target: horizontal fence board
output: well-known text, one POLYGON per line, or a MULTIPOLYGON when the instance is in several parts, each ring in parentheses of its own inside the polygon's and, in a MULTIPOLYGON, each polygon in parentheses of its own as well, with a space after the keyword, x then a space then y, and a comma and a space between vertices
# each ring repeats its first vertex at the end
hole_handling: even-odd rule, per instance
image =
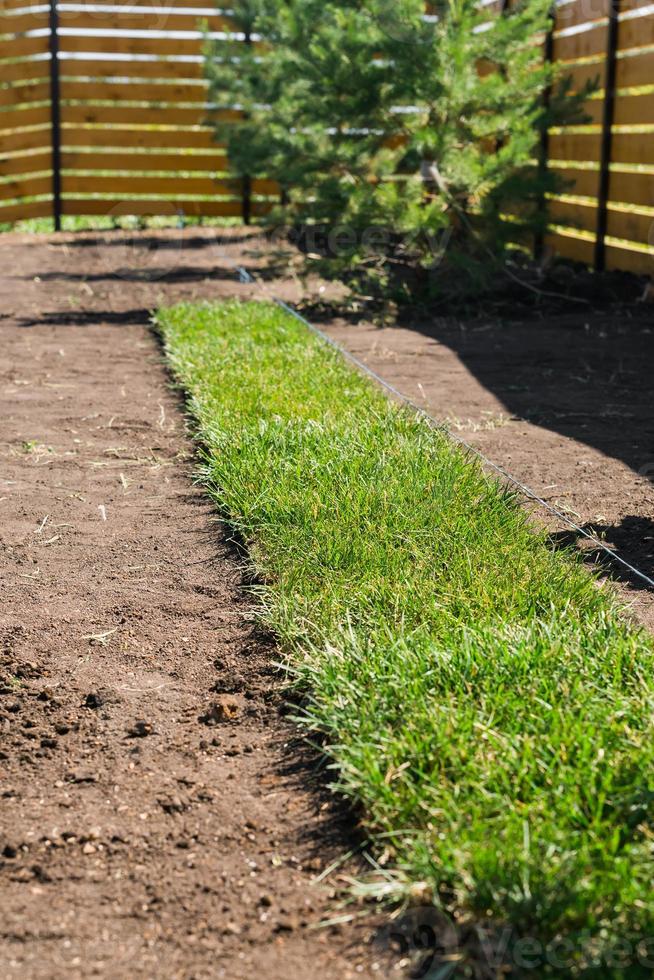
POLYGON ((227 111, 215 112, 202 106, 196 108, 153 106, 115 106, 65 105, 61 105, 61 120, 63 124, 114 125, 131 126, 129 125, 153 126, 207 127, 207 132, 210 132, 209 122, 210 117, 228 120, 233 117, 227 111))
POLYGON ((617 126, 654 125, 654 91, 640 95, 618 95, 615 104, 614 124, 617 126))
POLYGON ((591 197, 597 196, 599 189, 599 170, 583 170, 567 167, 563 168, 551 167, 552 173, 560 177, 565 183, 562 192, 569 195, 575 195, 591 197))
MULTIPOLYGON (((550 136, 550 159, 555 160, 595 161, 599 160, 601 137, 600 133, 563 133, 550 136)), ((612 163, 651 164, 654 159, 654 132, 642 133, 614 132, 612 138, 612 163)))
POLYGON ((20 132, 4 133, 0 138, 0 153, 6 153, 49 148, 51 144, 51 127, 47 126, 42 128, 20 132))
POLYGON ((50 87, 49 82, 35 82, 18 85, 13 85, 5 89, 0 89, 0 106, 13 106, 24 103, 48 100, 50 97, 50 87))
MULTIPOLYGON (((61 206, 64 215, 120 216, 135 215, 147 216, 152 215, 173 216, 181 212, 188 216, 223 217, 242 217, 242 205, 240 201, 183 201, 169 202, 155 199, 126 201, 123 199, 107 200, 74 198, 64 199, 61 206)), ((263 213, 260 206, 253 202, 259 213, 263 213)))
POLYGON ((631 248, 627 245, 619 245, 612 242, 606 242, 606 269, 623 269, 628 272, 634 272, 638 275, 654 276, 654 251, 648 253, 635 248, 631 248))
POLYGON ((51 110, 50 105, 31 107, 7 111, 0 111, 0 150, 2 150, 5 138, 8 130, 14 130, 23 127, 43 125, 51 122, 51 110))
POLYGON ((199 62, 191 62, 171 61, 160 58, 151 61, 127 60, 118 59, 114 60, 78 59, 63 58, 59 60, 61 78, 82 76, 92 78, 126 77, 136 79, 202 79, 204 75, 203 64, 199 62))
MULTIPOLYGON (((632 211, 619 210, 609 203, 607 215, 607 235, 637 243, 654 241, 654 216, 632 211)), ((553 223, 569 226, 579 230, 594 232, 597 226, 597 203, 583 204, 561 201, 552 202, 551 217, 553 223)))
POLYGON ((631 87, 644 86, 654 84, 654 52, 649 51, 639 54, 619 56, 616 65, 616 85, 617 89, 631 87))
POLYGON ((562 77, 570 77, 573 91, 580 91, 588 84, 594 85, 597 90, 603 89, 606 68, 604 59, 586 64, 575 64, 562 66, 562 77))
POLYGON ((24 197, 33 197, 51 193, 52 189, 52 176, 45 176, 43 177, 18 179, 0 182, 0 199, 5 200, 24 197))
POLYGON ((612 237, 624 239, 636 243, 644 243, 651 242, 654 246, 654 216, 633 211, 618 210, 609 203, 607 221, 607 234, 612 237))
POLYGON ((0 156, 0 177, 19 175, 50 169, 52 162, 52 152, 48 149, 47 151, 12 157, 4 157, 0 156))
POLYGON ((33 55, 47 53, 49 50, 49 40, 47 36, 42 36, 38 37, 25 37, 13 38, 7 41, 0 39, 0 59, 16 59, 33 55))
POLYGON ((589 204, 574 203, 567 201, 556 200, 551 202, 550 213, 550 219, 552 223, 571 227, 580 230, 594 232, 597 225, 597 203, 589 204))
POLYGON ((627 270, 637 274, 654 276, 654 251, 649 253, 608 242, 606 246, 606 268, 627 270))
POLYGON ((173 103, 178 102, 197 103, 204 104, 207 100, 207 86, 204 82, 182 84, 170 82, 155 83, 151 82, 111 82, 97 81, 85 82, 61 80, 61 96, 62 100, 107 101, 118 103, 128 101, 173 103))
POLYGON ((59 21, 61 28, 84 32, 91 30, 119 30, 123 31, 146 30, 159 32, 172 31, 199 31, 205 23, 211 31, 225 33, 234 32, 233 22, 227 17, 217 14, 200 15, 187 11, 162 12, 154 10, 146 10, 141 14, 136 7, 127 6, 120 12, 97 10, 70 11, 60 10, 59 21))
POLYGON ((567 133, 550 134, 549 143, 549 155, 552 160, 579 161, 598 161, 601 139, 600 133, 567 133))
POLYGON ((13 35, 22 34, 29 31, 48 28, 49 22, 49 13, 45 11, 36 13, 18 13, 6 12, 0 13, 0 35, 13 35))
POLYGON ((38 80, 48 79, 50 72, 50 65, 49 60, 42 59, 27 59, 7 64, 0 64, 0 82, 3 83, 19 81, 38 80))
MULTIPOLYGON (((242 191, 242 181, 238 178, 221 178, 170 176, 163 177, 141 176, 101 176, 65 175, 63 179, 62 192, 67 195, 101 194, 130 195, 141 194, 164 195, 174 198, 182 198, 186 195, 196 195, 222 197, 238 197, 242 191)), ((252 194, 273 195, 279 192, 278 185, 272 181, 256 179, 252 181, 252 194)))
POLYGON ((166 195, 172 198, 182 198, 186 195, 195 195, 227 197, 239 196, 242 189, 242 181, 225 179, 215 180, 208 177, 141 177, 132 175, 126 176, 99 176, 65 175, 62 179, 62 192, 67 195, 100 194, 128 195, 141 194, 166 195))
POLYGON ((574 34, 554 37, 553 48, 553 59, 559 61, 574 61, 584 58, 599 55, 603 55, 606 50, 607 38, 607 22, 602 22, 586 31, 574 34))
POLYGON ((160 57, 192 55, 196 56, 201 53, 202 42, 198 39, 189 39, 157 37, 85 36, 61 35, 59 39, 61 52, 71 53, 138 54, 152 55, 160 57))
POLYGON ((577 0, 556 7, 556 26, 557 30, 580 26, 583 24, 595 22, 608 16, 610 0, 577 0))
MULTIPOLYGON (((144 0, 138 0, 129 6, 129 10, 147 11, 153 8, 165 8, 175 12, 188 13, 188 8, 204 10, 208 15, 220 13, 228 19, 229 15, 225 10, 217 9, 216 4, 201 0, 152 0, 148 2, 144 0)), ((116 5, 116 0, 93 0, 93 7, 107 7, 116 5)), ((17 5, 24 5, 25 0, 8 0, 9 3, 13 3, 17 5)), ((64 11, 69 4, 62 2, 60 6, 64 11)), ((8 2, 5 0, 0 0, 0 2, 8 2)))
POLYGON ((592 264, 594 251, 594 242, 581 238, 562 234, 552 230, 546 237, 545 244, 560 256, 570 259, 588 264, 592 264))
POLYGON ((609 197, 612 202, 626 203, 648 207, 654 207, 654 173, 650 174, 613 171, 610 176, 609 189, 609 197))
POLYGON ((228 168, 227 158, 223 153, 209 154, 167 153, 163 152, 149 153, 126 153, 68 152, 62 154, 62 168, 81 170, 101 170, 116 169, 125 173, 155 171, 181 171, 226 172, 228 168))
POLYGON ((216 147, 210 129, 164 131, 160 130, 126 129, 106 127, 96 129, 79 127, 73 128, 63 126, 61 136, 62 147, 71 146, 105 147, 117 150, 122 147, 142 147, 167 149, 212 149, 216 147))
POLYGON ((21 9, 26 8, 24 7, 40 5, 36 3, 31 3, 26 0, 0 0, 0 12, 5 13, 5 12, 14 13, 21 9))
POLYGON ((13 223, 22 220, 43 217, 50 217, 52 214, 52 199, 33 202, 24 202, 14 205, 0 206, 0 223, 13 223))
POLYGON ((643 15, 620 20, 618 31, 618 49, 622 51, 630 49, 654 45, 654 13, 643 15))

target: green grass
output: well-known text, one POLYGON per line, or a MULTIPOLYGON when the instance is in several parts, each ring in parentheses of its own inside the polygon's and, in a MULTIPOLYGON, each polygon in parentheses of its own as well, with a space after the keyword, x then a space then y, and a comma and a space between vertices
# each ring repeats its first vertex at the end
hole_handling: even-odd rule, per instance
POLYGON ((547 965, 548 952, 527 975, 638 977, 652 973, 636 956, 635 942, 653 935, 654 678, 651 640, 621 617, 614 600, 571 556, 553 552, 512 495, 425 421, 398 407, 293 319, 269 304, 224 304, 166 308, 156 316, 173 370, 186 391, 207 453, 205 475, 210 491, 247 544, 253 566, 264 585, 258 590, 263 619, 276 632, 290 668, 307 697, 305 724, 323 736, 338 789, 357 803, 363 825, 388 863, 388 877, 379 887, 395 898, 433 891, 434 901, 489 925, 514 925, 513 940, 526 936, 544 944, 567 936, 566 970, 547 965))

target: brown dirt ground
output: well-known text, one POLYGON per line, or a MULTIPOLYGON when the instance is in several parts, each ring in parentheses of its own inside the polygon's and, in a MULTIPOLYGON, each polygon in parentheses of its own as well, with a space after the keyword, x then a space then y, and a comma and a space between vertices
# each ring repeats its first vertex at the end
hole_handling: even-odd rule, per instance
MULTIPOLYGON (((0 876, 1 884, 0 976, 148 978, 371 976, 390 972, 387 949, 372 941, 372 924, 363 928, 311 929, 334 906, 331 891, 311 885, 320 870, 349 845, 352 817, 331 804, 281 713, 274 647, 252 624, 236 554, 202 493, 192 485, 192 446, 148 323, 150 311, 163 301, 257 295, 257 289, 235 282, 236 266, 264 270, 267 248, 254 232, 190 229, 179 231, 0 237, 0 325, 2 329, 0 473, 2 611, 0 876), (235 718, 211 727, 198 720, 223 696, 235 718)), ((320 324, 398 387, 558 506, 564 506, 651 575, 654 565, 654 427, 650 379, 654 340, 651 310, 636 307, 619 315, 574 313, 548 321, 464 322, 440 318, 382 328, 332 317, 320 324)), ((641 621, 654 626, 654 595, 627 578, 617 584, 641 621)), ((301 285, 289 276, 267 284, 289 301, 302 297, 301 285)))
POLYGON ((203 268, 184 266, 166 281, 139 281, 149 257, 114 237, 106 247, 63 237, 55 240, 3 236, 0 241, 2 358, 0 370, 1 657, 0 676, 0 879, 1 885, 0 974, 1 978, 240 978, 373 977, 385 952, 367 946, 373 926, 314 929, 333 910, 338 874, 325 887, 313 884, 319 873, 352 844, 350 815, 330 801, 282 709, 274 647, 253 625, 236 553, 202 492, 193 486, 192 449, 177 396, 171 391, 158 346, 147 325, 148 311, 162 299, 244 293, 203 253, 203 268), (214 726, 200 719, 219 704, 214 726))

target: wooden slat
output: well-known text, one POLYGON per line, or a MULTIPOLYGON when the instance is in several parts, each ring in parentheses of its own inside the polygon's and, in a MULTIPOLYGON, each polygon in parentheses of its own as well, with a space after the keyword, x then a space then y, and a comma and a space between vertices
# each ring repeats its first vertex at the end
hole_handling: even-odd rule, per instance
POLYGON ((616 126, 647 125, 654 124, 654 91, 647 94, 627 96, 619 94, 616 100, 614 122, 616 126))
POLYGON ((624 88, 649 85, 654 84, 654 51, 637 55, 624 55, 618 57, 616 75, 616 88, 624 88))
POLYGON ((49 148, 51 140, 51 128, 49 126, 38 129, 4 134, 0 139, 0 153, 6 153, 49 148))
POLYGON ((97 81, 83 82, 63 80, 61 84, 61 100, 107 101, 115 103, 128 102, 146 102, 173 103, 180 102, 205 104, 207 99, 207 87, 205 83, 189 84, 135 82, 109 82, 97 81))
POLYGON ((556 7, 556 29, 559 30, 588 23, 599 21, 608 15, 610 0, 577 0, 575 2, 556 7))
MULTIPOLYGON (((62 210, 65 215, 99 215, 116 217, 130 215, 175 215, 178 210, 189 216, 240 217, 242 213, 242 205, 240 201, 177 201, 174 205, 170 202, 156 199, 127 201, 123 199, 108 200, 73 198, 62 200, 62 210)), ((262 214, 260 205, 255 211, 262 214)))
POLYGON ((167 153, 163 152, 149 153, 115 153, 73 152, 68 151, 62 154, 62 168, 82 170, 120 170, 124 172, 171 171, 198 171, 219 173, 227 171, 228 165, 227 157, 221 153, 209 154, 167 153))
POLYGON ((641 244, 654 243, 654 215, 645 214, 641 212, 619 210, 610 204, 608 210, 607 234, 613 237, 623 239, 641 244))
MULTIPOLYGON (((607 225, 607 235, 638 243, 647 243, 651 236, 654 241, 654 216, 635 211, 621 210, 610 204, 608 208, 607 225)), ((563 201, 554 201, 550 210, 552 223, 592 232, 597 229, 597 206, 563 201)))
POLYGON ((0 157, 0 177, 18 175, 50 169, 53 157, 49 149, 48 151, 12 157, 0 157))
POLYGON ((43 125, 51 122, 51 114, 50 105, 36 107, 4 111, 0 112, 0 146, 2 145, 7 130, 14 130, 23 127, 43 125))
POLYGON ((147 54, 162 57, 180 55, 191 55, 195 56, 201 53, 201 41, 196 39, 182 39, 158 37, 82 36, 61 35, 60 40, 60 50, 67 53, 138 54, 147 54))
MULTIPOLYGON (((189 195, 198 195, 220 197, 240 197, 242 186, 240 180, 233 178, 221 178, 170 176, 160 177, 128 175, 94 176, 68 175, 63 178, 63 194, 70 195, 101 194, 110 195, 128 195, 142 194, 165 195, 177 199, 189 195)), ((252 181, 252 194, 273 195, 280 191, 276 182, 258 179, 252 181)))
POLYGON ((556 254, 570 259, 588 264, 592 264, 594 251, 594 243, 585 239, 561 234, 557 232, 552 232, 546 236, 546 245, 551 248, 556 254))
POLYGON ((560 160, 597 161, 599 157, 600 143, 601 138, 599 133, 588 134, 584 133, 564 133, 550 136, 549 145, 549 155, 551 160, 560 160))
POLYGON ((648 275, 654 275, 654 251, 646 252, 607 242, 605 257, 606 268, 626 270, 639 274, 648 275))
MULTIPOLYGON (((11 39, 9 42, 0 41, 0 58, 14 59, 48 52, 49 41, 47 36, 39 37, 24 37, 11 39)), ((1 62, 0 64, 0 73, 1 71, 1 62)))
MULTIPOLYGON (((550 136, 550 159, 557 160, 597 161, 599 157, 600 142, 601 137, 599 133, 564 133, 550 136)), ((614 132, 612 138, 612 162, 649 165, 654 161, 654 132, 646 133, 632 133, 614 132)))
POLYGON ((614 171, 610 175, 609 195, 611 202, 627 203, 647 207, 654 207, 654 174, 633 173, 614 171))
POLYGON ((51 176, 43 176, 45 177, 20 179, 3 182, 0 182, 0 199, 5 200, 37 196, 51 193, 52 189, 52 180, 51 176))
POLYGON ((618 48, 623 51, 630 49, 642 47, 650 45, 654 45, 654 13, 642 16, 620 20, 618 34, 618 48))
POLYGON ((554 40, 553 53, 554 60, 572 61, 605 53, 607 40, 607 21, 603 21, 588 30, 571 35, 555 36, 554 40))
POLYGON ((557 175, 566 182, 566 186, 562 193, 570 195, 576 195, 588 197, 593 197, 597 196, 599 185, 599 170, 586 170, 571 168, 564 168, 552 167, 552 172, 557 175))
POLYGON ((163 60, 147 61, 128 60, 62 59, 60 63, 60 74, 62 78, 83 76, 95 78, 124 77, 138 79, 200 79, 204 77, 202 61, 195 63, 163 60))
MULTIPOLYGON (((191 127, 208 125, 210 110, 201 107, 193 108, 159 107, 155 106, 143 107, 120 106, 62 105, 61 110, 61 119, 64 124, 78 124, 121 125, 125 126, 134 125, 150 126, 159 125, 171 125, 191 127)), ((224 120, 236 118, 235 114, 230 115, 226 110, 215 115, 224 120)))
POLYGON ((109 128, 95 129, 79 127, 71 128, 65 125, 62 130, 62 147, 103 147, 115 149, 122 147, 138 147, 159 148, 167 150, 176 148, 189 149, 203 149, 210 150, 215 148, 210 129, 164 131, 156 130, 109 128))
POLYGON ((215 180, 208 177, 188 177, 174 176, 160 177, 128 175, 94 176, 69 175, 64 177, 62 188, 64 194, 69 195, 102 194, 118 196, 140 194, 166 195, 172 198, 182 198, 186 195, 199 195, 229 197, 240 196, 241 187, 239 181, 215 180))
POLYGON ((5 83, 13 81, 24 81, 49 78, 50 67, 49 60, 39 59, 40 60, 27 59, 7 64, 0 64, 0 82, 5 83))
MULTIPOLYGON (((164 7, 177 12, 188 13, 188 8, 205 10, 208 15, 215 14, 218 6, 204 0, 152 0, 148 2, 144 0, 138 0, 129 6, 130 11, 139 10, 148 10, 153 7, 158 8, 164 7)), ((93 0, 93 7, 116 6, 116 0, 93 0)), ((25 0, 8 0, 17 5, 24 5, 25 0)), ((226 19, 230 19, 228 14, 219 10, 226 19)), ((61 6, 65 9, 66 3, 62 1, 61 6)))
POLYGON ((34 30, 47 28, 49 23, 49 16, 48 12, 16 14, 9 12, 0 14, 0 35, 14 35, 23 33, 34 30))
POLYGON ((588 64, 574 64, 570 66, 566 65, 564 67, 563 76, 571 78, 573 91, 578 91, 584 88, 585 85, 589 83, 596 85, 598 90, 603 89, 606 65, 604 58, 600 61, 587 63, 588 64))
POLYGON ((6 89, 0 89, 0 106, 11 106, 31 102, 48 100, 50 96, 50 88, 49 83, 41 82, 37 82, 20 85, 13 85, 6 89))
POLYGON ((27 6, 46 6, 41 2, 30 3, 29 0, 0 0, 0 12, 4 13, 7 12, 11 13, 24 8, 27 6))
POLYGON ((594 232, 597 226, 597 205, 585 205, 558 200, 553 200, 550 207, 550 218, 552 223, 567 226, 578 229, 594 232))
POLYGON ((5 222, 11 223, 26 219, 41 217, 48 217, 52 215, 52 200, 45 200, 36 202, 22 203, 15 205, 0 207, 0 223, 5 222))
POLYGON ((147 30, 160 32, 173 31, 199 31, 204 22, 208 22, 209 30, 217 32, 226 32, 233 31, 232 23, 228 18, 215 14, 204 17, 193 13, 183 12, 163 13, 147 10, 142 13, 137 12, 137 8, 127 6, 120 13, 89 10, 79 11, 69 11, 61 10, 59 14, 60 24, 62 28, 85 32, 89 30, 147 30))

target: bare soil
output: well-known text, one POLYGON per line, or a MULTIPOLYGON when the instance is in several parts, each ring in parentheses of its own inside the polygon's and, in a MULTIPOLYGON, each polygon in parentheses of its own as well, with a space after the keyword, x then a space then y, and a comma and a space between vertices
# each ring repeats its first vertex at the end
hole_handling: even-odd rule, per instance
MULTIPOLYGON (((189 229, 180 231, 0 237, 0 326, 2 333, 0 444, 1 584, 0 771, 0 976, 27 978, 299 978, 392 975, 388 949, 373 932, 374 925, 312 928, 332 912, 340 884, 338 873, 316 886, 319 873, 356 841, 353 815, 327 795, 316 767, 285 718, 274 644, 255 627, 234 545, 193 479, 193 446, 148 322, 151 310, 163 302, 261 294, 236 280, 239 264, 262 274, 267 289, 291 301, 316 299, 319 283, 303 288, 291 275, 271 280, 266 243, 248 230, 189 229)), ((651 576, 654 569, 654 435, 651 368, 654 352, 651 306, 522 319, 425 317, 385 327, 328 313, 320 325, 373 368, 542 495, 596 531, 651 576)), ((613 569, 621 594, 641 621, 654 627, 654 594, 613 569)), ((556 541, 574 544, 565 528, 548 522, 556 541)))
POLYGON ((148 277, 149 255, 114 235, 105 246, 63 236, 53 240, 4 236, 0 239, 2 363, 0 370, 0 576, 3 600, 0 622, 0 977, 5 978, 157 978, 342 978, 378 975, 375 949, 367 945, 373 926, 315 929, 335 908, 338 874, 317 885, 319 874, 353 844, 353 817, 327 794, 311 757, 284 716, 274 645, 254 625, 236 550, 193 478, 193 451, 177 394, 171 390, 157 342, 148 328, 149 310, 162 300, 244 293, 204 250, 201 270, 188 264, 163 281, 148 277))

